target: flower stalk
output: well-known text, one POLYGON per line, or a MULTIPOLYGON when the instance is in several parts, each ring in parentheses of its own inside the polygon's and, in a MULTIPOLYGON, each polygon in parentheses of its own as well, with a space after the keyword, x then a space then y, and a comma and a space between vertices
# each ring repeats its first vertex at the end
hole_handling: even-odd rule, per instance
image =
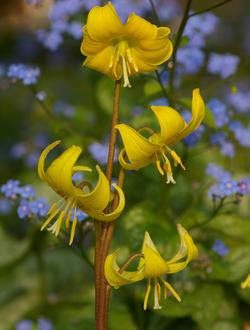
MULTIPOLYGON (((96 330, 106 330, 108 322, 108 307, 109 303, 108 284, 105 278, 104 271, 104 266, 105 260, 108 254, 109 248, 113 233, 114 227, 114 222, 110 222, 109 224, 103 224, 96 221, 95 225, 96 231, 95 263, 95 271, 96 275, 95 279, 96 301, 96 330)), ((115 147, 117 136, 117 131, 115 127, 118 123, 119 117, 120 97, 121 93, 121 87, 122 82, 121 79, 115 81, 114 99, 112 123, 109 144, 109 149, 107 165, 106 172, 106 176, 110 184, 112 178, 114 158, 115 151, 115 147)), ((124 170, 121 170, 119 176, 118 180, 118 184, 121 188, 124 178, 124 170)), ((117 196, 115 196, 113 204, 112 209, 114 209, 118 202, 117 196)))

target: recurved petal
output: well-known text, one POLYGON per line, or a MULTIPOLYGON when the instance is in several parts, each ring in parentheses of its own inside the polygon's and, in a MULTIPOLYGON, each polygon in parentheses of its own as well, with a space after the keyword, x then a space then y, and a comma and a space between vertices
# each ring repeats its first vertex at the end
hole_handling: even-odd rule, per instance
POLYGON ((45 175, 45 179, 54 190, 61 195, 69 195, 73 194, 74 188, 72 181, 72 173, 74 165, 76 162, 82 151, 80 147, 73 145, 66 150, 58 157, 54 160, 48 168, 45 175))
POLYGON ((118 205, 115 210, 111 212, 106 214, 102 212, 103 213, 90 214, 92 217, 100 221, 109 222, 113 221, 119 217, 123 210, 125 206, 125 198, 124 194, 122 190, 118 185, 114 184, 113 185, 113 186, 117 191, 119 199, 119 201, 118 205))
POLYGON ((121 135, 126 153, 130 162, 132 163, 135 162, 148 162, 148 159, 153 156, 156 151, 159 150, 159 145, 152 143, 140 134, 135 130, 127 125, 123 124, 118 124, 120 125, 116 125, 116 127, 119 131, 121 135))
POLYGON ((45 180, 45 173, 44 166, 45 160, 49 152, 53 149, 59 144, 60 144, 61 140, 58 140, 48 145, 42 152, 39 158, 38 163, 38 173, 39 177, 43 180, 45 180))
POLYGON ((195 130, 199 127, 205 115, 205 105, 203 100, 200 94, 200 92, 198 88, 197 88, 193 90, 192 105, 192 116, 191 120, 187 123, 186 127, 180 132, 179 136, 179 140, 183 139, 184 138, 195 130))
POLYGON ((130 14, 124 27, 124 32, 130 36, 131 38, 138 39, 151 39, 156 37, 157 35, 157 26, 152 24, 149 22, 133 13, 131 14, 130 14))
POLYGON ((119 273, 120 268, 117 264, 117 261, 116 261, 119 250, 116 250, 115 252, 107 256, 104 267, 105 275, 107 282, 116 289, 124 285, 129 284, 140 281, 144 278, 143 267, 139 270, 135 271, 124 271, 121 273, 119 273))
POLYGON ((153 111, 156 116, 160 126, 161 132, 160 130, 160 135, 162 142, 163 143, 169 146, 179 133, 184 128, 186 124, 184 120, 177 111, 172 108, 168 106, 151 106, 151 110, 153 111))
POLYGON ((102 43, 104 42, 97 41, 91 38, 88 33, 87 30, 86 25, 83 30, 83 40, 81 44, 81 48, 80 49, 82 54, 86 56, 90 56, 95 54, 101 51, 105 48, 107 47, 107 43, 102 43))
POLYGON ((89 12, 86 25, 89 36, 96 41, 107 42, 116 37, 120 35, 123 29, 123 26, 119 17, 117 14, 115 9, 111 2, 110 2, 104 6, 97 6, 92 8, 89 12))
POLYGON ((124 168, 128 170, 137 170, 146 166, 152 163, 153 161, 153 159, 152 158, 148 158, 148 160, 139 161, 135 162, 127 162, 124 158, 125 149, 122 149, 120 153, 119 154, 119 159, 120 165, 124 168))
POLYGON ((144 256, 145 263, 144 270, 145 278, 155 278, 159 276, 161 276, 168 273, 169 268, 167 263, 164 258, 162 258, 158 251, 153 249, 146 245, 143 252, 144 256))
POLYGON ((181 242, 180 247, 177 253, 172 259, 167 262, 169 269, 168 273, 174 273, 179 271, 186 267, 189 262, 194 259, 198 256, 198 250, 196 246, 193 241, 192 237, 189 234, 186 230, 184 230, 186 229, 179 224, 177 226, 180 239, 181 242), (180 261, 180 260, 185 258, 187 260, 180 261))
POLYGON ((110 70, 110 66, 109 65, 111 62, 114 55, 115 49, 112 45, 110 45, 94 55, 88 56, 85 60, 83 64, 83 65, 107 75, 111 78, 116 80, 121 78, 122 74, 122 72, 120 64, 117 65, 117 69, 115 73, 114 70, 110 70))
POLYGON ((80 189, 77 189, 77 195, 78 207, 88 214, 97 213, 99 213, 105 209, 109 202, 110 198, 110 188, 109 183, 105 175, 102 171, 99 166, 96 166, 97 171, 99 176, 97 185, 96 186, 94 190, 89 193, 85 193, 80 191, 80 189))

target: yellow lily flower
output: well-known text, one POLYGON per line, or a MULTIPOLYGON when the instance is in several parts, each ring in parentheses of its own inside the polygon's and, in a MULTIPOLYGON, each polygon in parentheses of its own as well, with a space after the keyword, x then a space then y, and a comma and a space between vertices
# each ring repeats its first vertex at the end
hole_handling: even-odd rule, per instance
POLYGON ((154 71, 157 67, 168 59, 172 53, 172 44, 168 37, 170 30, 168 27, 158 27, 133 13, 130 14, 125 24, 122 23, 113 5, 110 2, 104 6, 97 6, 91 9, 87 18, 87 23, 82 30, 84 35, 81 47, 81 53, 87 57, 83 64, 88 67, 96 70, 110 77, 115 80, 124 79, 124 87, 131 87, 128 77, 137 73, 154 71))
POLYGON ((74 145, 70 147, 51 163, 51 164, 45 171, 44 166, 45 160, 49 152, 57 146, 62 141, 55 141, 46 147, 43 152, 42 152, 38 162, 38 173, 41 179, 47 182, 54 191, 62 197, 58 202, 53 204, 47 213, 48 217, 42 227, 41 230, 48 226, 52 220, 56 218, 55 222, 49 229, 53 234, 58 235, 63 221, 65 220, 67 230, 69 227, 71 217, 73 216, 73 220, 69 244, 72 244, 74 238, 75 230, 77 222, 76 209, 80 209, 90 216, 100 221, 105 221, 107 222, 115 220, 121 213, 125 205, 125 198, 122 189, 114 183, 113 186, 118 194, 119 198, 119 203, 116 209, 113 212, 105 214, 104 212, 111 200, 112 193, 111 193, 109 183, 105 175, 102 171, 99 166, 95 166, 99 177, 96 187, 93 189, 89 182, 85 182, 81 185, 75 186, 72 181, 72 175, 77 172, 93 171, 88 167, 75 164, 82 151, 80 147, 74 145))
MULTIPOLYGON (((178 223, 177 227, 180 240, 180 247, 176 255, 171 259, 167 261, 162 257, 152 241, 148 232, 145 233, 141 252, 142 253, 134 256, 141 256, 136 271, 126 271, 123 266, 120 268, 117 264, 116 260, 119 250, 107 256, 105 263, 105 276, 109 284, 113 287, 117 289, 121 286, 139 281, 143 279, 147 279, 147 286, 144 301, 144 310, 146 310, 151 289, 151 282, 154 281, 154 309, 160 309, 161 287, 159 280, 162 282, 164 290, 164 298, 167 299, 168 291, 180 302, 181 298, 171 285, 163 277, 164 275, 178 272, 185 268, 191 260, 195 259, 198 255, 198 250, 188 232, 178 223)), ((132 261, 134 259, 133 256, 129 259, 132 261)), ((129 261, 125 264, 128 265, 129 261)))
POLYGON ((241 283, 241 287, 242 289, 249 288, 250 288, 250 273, 245 280, 241 283))
POLYGON ((185 170, 180 157, 170 148, 179 142, 199 127, 205 115, 205 105, 198 88, 193 90, 192 105, 192 119, 187 124, 185 121, 176 110, 168 106, 152 106, 151 109, 154 113, 160 126, 160 133, 155 133, 152 129, 145 128, 145 130, 150 130, 152 135, 148 138, 146 138, 133 128, 125 124, 120 124, 115 126, 120 132, 124 145, 124 149, 120 152, 119 157, 120 164, 126 169, 131 170, 137 170, 146 166, 154 162, 161 176, 165 171, 167 178, 167 183, 175 183, 170 162, 168 156, 173 158, 175 166, 180 165, 185 170), (128 162, 125 157, 125 151, 128 162))

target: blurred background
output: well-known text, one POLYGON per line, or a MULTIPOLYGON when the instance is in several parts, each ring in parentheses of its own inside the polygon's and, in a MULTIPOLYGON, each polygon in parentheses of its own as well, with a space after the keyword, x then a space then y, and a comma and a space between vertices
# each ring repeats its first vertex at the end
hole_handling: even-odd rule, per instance
MULTIPOLYGON (((162 303, 163 309, 143 311, 144 283, 121 288, 113 291, 110 312, 110 330, 126 329, 133 330, 175 329, 196 330, 250 330, 250 289, 241 289, 240 284, 250 272, 250 177, 249 173, 250 121, 250 36, 250 3, 246 0, 232 0, 213 10, 190 17, 185 28, 177 54, 174 89, 169 89, 169 69, 173 64, 171 60, 160 68, 157 73, 144 74, 131 78, 132 88, 122 90, 120 121, 128 123, 136 128, 147 126, 157 129, 157 123, 149 109, 150 105, 168 105, 170 95, 176 107, 188 122, 190 118, 192 88, 199 87, 206 102, 206 117, 201 127, 176 148, 188 170, 175 169, 176 185, 166 185, 153 166, 137 172, 128 172, 125 180, 126 208, 116 227, 112 248, 122 247, 124 260, 130 253, 139 252, 145 230, 149 231, 155 243, 166 258, 170 258, 179 246, 175 224, 180 223, 191 232, 199 248, 199 257, 184 271, 167 278, 183 298, 180 304, 170 297, 162 303)), ((96 0, 60 0, 54 1, 32 0, 1 0, 0 5, 0 186, 0 330, 90 330, 94 328, 93 250, 94 246, 93 222, 84 214, 80 214, 75 244, 68 246, 69 234, 63 231, 58 239, 48 232, 39 230, 51 203, 58 199, 48 186, 39 180, 37 173, 37 160, 43 148, 56 139, 62 139, 61 150, 73 144, 83 147, 80 163, 93 167, 98 163, 105 169, 112 107, 114 82, 107 77, 82 66, 84 59, 80 52, 83 27, 90 7, 107 2, 96 0)), ((155 23, 169 26, 172 30, 171 38, 174 42, 186 5, 186 1, 170 0, 153 0, 157 15, 148 0, 112 0, 124 22, 131 11, 155 23)), ((204 1, 192 0, 190 16, 221 2, 213 0, 204 1)), ((95 172, 91 177, 78 175, 72 179, 76 182, 89 178, 96 180, 95 172)), ((116 181, 119 167, 116 162, 114 177, 116 181)))

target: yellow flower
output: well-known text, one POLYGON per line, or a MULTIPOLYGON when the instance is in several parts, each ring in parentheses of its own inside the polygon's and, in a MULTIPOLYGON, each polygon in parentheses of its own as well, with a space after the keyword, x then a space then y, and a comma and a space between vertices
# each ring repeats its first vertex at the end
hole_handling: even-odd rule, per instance
POLYGON ((197 257, 198 251, 191 237, 185 229, 178 223, 177 227, 180 239, 180 247, 176 255, 171 259, 167 261, 161 256, 147 232, 145 234, 139 261, 138 266, 136 271, 127 271, 121 267, 118 266, 116 260, 119 249, 112 254, 108 255, 105 262, 105 277, 110 285, 117 289, 121 286, 139 281, 143 279, 147 279, 147 286, 144 301, 144 310, 147 309, 148 300, 151 289, 151 282, 154 281, 154 309, 160 309, 161 289, 160 281, 162 282, 164 290, 164 297, 166 300, 169 291, 179 302, 181 300, 178 294, 173 288, 163 277, 164 275, 179 272, 187 266, 189 262, 197 257))
POLYGON ((242 289, 249 288, 250 288, 250 273, 245 280, 241 283, 241 287, 242 289))
POLYGON ((199 89, 193 89, 192 108, 192 119, 187 124, 185 121, 176 110, 168 106, 152 106, 151 109, 154 113, 158 121, 160 128, 160 133, 156 133, 152 130, 148 128, 144 129, 151 131, 151 136, 147 139, 137 131, 129 126, 124 124, 115 125, 120 132, 124 145, 124 149, 120 152, 119 157, 120 164, 126 169, 131 170, 137 170, 152 163, 156 165, 157 169, 162 176, 165 171, 167 178, 167 183, 175 183, 170 162, 168 156, 173 158, 175 166, 180 165, 185 170, 180 157, 170 148, 174 145, 180 142, 184 138, 198 128, 204 117, 205 113, 205 106, 202 97, 200 96, 199 89))
POLYGON ((73 221, 71 229, 70 244, 73 242, 77 220, 76 209, 80 209, 91 217, 101 221, 114 221, 121 213, 125 205, 125 198, 122 189, 114 183, 113 186, 116 190, 119 196, 119 203, 116 209, 112 212, 107 214, 103 212, 111 201, 111 194, 109 182, 99 166, 95 166, 99 176, 97 186, 93 190, 91 183, 85 182, 77 186, 74 185, 72 181, 72 175, 77 172, 93 171, 88 167, 75 164, 82 151, 80 147, 72 145, 57 158, 53 161, 46 171, 44 169, 45 160, 49 152, 57 146, 62 141, 55 141, 46 147, 43 152, 42 152, 38 162, 38 173, 41 179, 47 182, 54 191, 61 196, 60 200, 52 205, 48 212, 48 217, 42 227, 41 230, 48 226, 51 221, 56 218, 56 220, 53 225, 49 228, 53 234, 58 235, 63 221, 65 220, 67 229, 69 228, 71 216, 73 217, 73 221))
POLYGON ((98 6, 92 8, 88 15, 87 22, 83 29, 84 36, 81 46, 81 53, 87 57, 83 64, 88 67, 107 75, 115 80, 124 79, 124 87, 128 86, 131 87, 129 80, 129 76, 133 75, 140 72, 148 72, 153 71, 170 57, 172 53, 172 44, 168 37, 170 33, 170 29, 166 27, 158 27, 152 24, 140 17, 134 14, 130 14, 125 24, 122 23, 113 5, 109 2, 108 4, 102 7, 98 6))

